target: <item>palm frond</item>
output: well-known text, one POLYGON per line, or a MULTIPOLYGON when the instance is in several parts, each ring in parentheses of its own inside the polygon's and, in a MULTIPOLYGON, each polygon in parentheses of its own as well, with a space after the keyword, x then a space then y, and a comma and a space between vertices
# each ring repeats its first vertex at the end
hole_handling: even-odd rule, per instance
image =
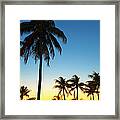
POLYGON ((66 80, 62 77, 59 77, 59 80, 62 82, 66 80))
POLYGON ((74 88, 71 88, 69 92, 74 91, 75 90, 75 86, 74 88))
POLYGON ((28 58, 31 54, 31 48, 34 44, 32 43, 34 43, 34 39, 37 37, 38 33, 36 32, 34 32, 32 33, 25 38, 23 43, 22 41, 21 44, 22 42, 22 47, 20 49, 20 56, 24 58, 25 65, 27 63, 28 59, 28 58))
POLYGON ((55 55, 54 48, 51 40, 50 39, 49 35, 47 35, 46 43, 48 48, 49 48, 50 54, 52 58, 53 59, 55 55))
POLYGON ((74 79, 70 79, 66 81, 68 82, 66 83, 72 82, 70 83, 74 83, 74 79))
POLYGON ((46 60, 46 62, 49 67, 49 63, 50 59, 48 47, 47 48, 46 44, 43 44, 42 48, 43 54, 42 52, 45 62, 46 60))
POLYGON ((23 22, 21 23, 20 24, 20 34, 22 35, 24 33, 28 33, 34 31, 34 25, 30 22, 23 22))
POLYGON ((60 85, 55 85, 54 88, 60 88, 61 90, 62 86, 60 85))
POLYGON ((61 94, 62 90, 61 88, 59 92, 58 91, 58 96, 61 94))
POLYGON ((88 75, 89 78, 93 78, 93 75, 88 75))
POLYGON ((56 79, 55 78, 55 83, 57 83, 61 85, 62 84, 61 81, 60 81, 56 79))
POLYGON ((58 37, 62 40, 63 43, 66 43, 67 41, 67 39, 63 32, 63 30, 62 32, 59 28, 53 27, 50 28, 51 33, 58 37))
POLYGON ((91 93, 89 93, 88 92, 87 97, 91 95, 91 93))
POLYGON ((25 41, 20 41, 20 46, 23 46, 24 42, 25 41))
POLYGON ((78 84, 78 86, 82 86, 86 85, 82 82, 78 84))
POLYGON ((58 51, 60 54, 61 56, 62 49, 59 43, 55 37, 51 34, 49 34, 50 39, 55 47, 58 51))
POLYGON ((66 87, 69 88, 74 87, 74 84, 70 84, 66 82, 66 87))
POLYGON ((79 79, 81 78, 76 75, 71 76, 75 79, 79 79))
POLYGON ((55 22, 53 20, 49 20, 48 23, 50 26, 51 27, 55 27, 55 22))
POLYGON ((68 94, 68 92, 66 88, 64 89, 67 94, 68 94))
POLYGON ((85 89, 83 87, 79 86, 80 89, 84 92, 85 89))

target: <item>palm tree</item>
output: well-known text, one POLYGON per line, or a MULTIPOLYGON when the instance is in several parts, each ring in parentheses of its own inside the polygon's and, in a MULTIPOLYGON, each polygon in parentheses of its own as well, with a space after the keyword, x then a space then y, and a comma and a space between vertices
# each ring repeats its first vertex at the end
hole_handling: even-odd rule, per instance
POLYGON ((100 77, 99 73, 98 73, 94 71, 93 70, 93 74, 92 75, 88 75, 88 77, 92 78, 92 79, 94 83, 95 89, 96 89, 95 92, 97 94, 98 98, 99 101, 99 94, 100 82, 100 77))
POLYGON ((57 37, 61 39, 63 43, 66 43, 67 41, 67 39, 63 32, 58 28, 55 26, 55 22, 52 20, 32 20, 30 21, 20 23, 20 30, 21 36, 24 33, 29 33, 27 37, 25 37, 24 41, 22 41, 20 42, 21 46, 20 51, 20 56, 24 58, 24 63, 26 64, 28 61, 28 59, 31 55, 34 58, 35 62, 36 63, 39 59, 39 76, 38 87, 37 96, 37 100, 40 100, 41 85, 42 79, 42 61, 43 57, 49 67, 49 62, 51 57, 53 59, 55 55, 54 48, 55 47, 61 55, 62 49, 56 38, 57 37))
POLYGON ((20 96, 21 100, 23 100, 23 96, 25 96, 29 97, 28 92, 29 94, 30 90, 28 90, 28 88, 24 86, 21 86, 20 91, 20 96))
POLYGON ((91 94, 93 98, 94 101, 94 95, 96 87, 96 85, 94 81, 86 81, 86 84, 84 84, 85 87, 83 91, 85 92, 83 93, 87 93, 87 97, 90 96, 90 101, 91 99, 91 94))
POLYGON ((55 80, 55 84, 57 84, 53 87, 56 88, 58 88, 59 89, 58 96, 62 94, 64 97, 64 101, 65 99, 65 93, 69 94, 68 93, 66 86, 67 84, 64 78, 63 77, 59 77, 59 78, 55 80))
POLYGON ((68 86, 66 87, 70 88, 69 94, 72 90, 74 92, 73 95, 74 95, 74 99, 77 99, 78 101, 78 89, 79 87, 82 91, 83 88, 81 87, 85 84, 81 82, 82 83, 79 83, 80 77, 76 76, 78 75, 73 75, 71 79, 67 80, 67 82, 68 86), (77 92, 76 94, 76 98, 75 96, 75 92, 77 92))

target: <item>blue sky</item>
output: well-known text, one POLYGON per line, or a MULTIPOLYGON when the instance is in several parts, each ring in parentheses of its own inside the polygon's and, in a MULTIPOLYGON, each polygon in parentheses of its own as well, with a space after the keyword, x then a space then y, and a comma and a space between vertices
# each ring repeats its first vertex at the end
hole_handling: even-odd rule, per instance
MULTIPOLYGON (((67 79, 69 79, 75 74, 79 76, 83 82, 87 80, 88 78, 88 74, 91 74, 93 71, 100 72, 100 21, 98 20, 57 20, 56 22, 55 20, 56 27, 57 27, 63 31, 67 38, 67 44, 63 44, 59 38, 58 40, 59 42, 62 47, 62 55, 59 55, 58 51, 56 49, 55 53, 55 57, 53 61, 52 59, 50 62, 50 66, 49 68, 45 62, 43 62, 43 78, 44 84, 51 84, 51 81, 53 84, 53 80, 56 79, 61 76, 67 79)), ((29 60, 27 64, 25 65, 23 60, 21 57, 20 62, 20 79, 24 81, 25 80, 31 80, 32 82, 37 80, 38 75, 38 64, 35 64, 34 60, 31 57, 29 60)), ((24 35, 20 38, 23 39, 24 39, 24 35)))

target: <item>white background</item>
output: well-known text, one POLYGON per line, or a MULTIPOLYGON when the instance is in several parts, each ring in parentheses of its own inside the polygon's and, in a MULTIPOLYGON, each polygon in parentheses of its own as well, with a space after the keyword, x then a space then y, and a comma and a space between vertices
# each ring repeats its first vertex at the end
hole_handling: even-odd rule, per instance
POLYGON ((69 6, 63 5, 9 5, 5 5, 5 114, 8 115, 114 115, 115 113, 115 6, 113 5, 67 5, 69 6), (19 60, 20 46, 19 44, 20 40, 20 20, 34 20, 32 19, 45 20, 96 20, 100 20, 100 69, 101 85, 100 83, 101 89, 101 99, 98 101, 43 101, 20 101, 19 98, 20 71, 20 58, 19 60))

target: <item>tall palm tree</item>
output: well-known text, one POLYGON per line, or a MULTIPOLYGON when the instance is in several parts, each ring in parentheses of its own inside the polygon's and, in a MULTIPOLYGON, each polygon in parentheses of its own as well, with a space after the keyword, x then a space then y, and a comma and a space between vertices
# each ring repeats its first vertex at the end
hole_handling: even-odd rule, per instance
POLYGON ((74 99, 75 99, 79 100, 78 99, 78 89, 79 87, 82 91, 82 86, 85 84, 81 82, 81 84, 79 81, 80 79, 81 78, 76 75, 73 75, 71 79, 67 80, 68 88, 70 88, 69 94, 71 91, 75 91, 74 92, 73 96, 74 94, 74 99), (77 92, 76 94, 76 98, 75 98, 75 92, 77 92))
POLYGON ((60 54, 61 56, 62 49, 56 38, 57 37, 61 39, 63 43, 66 43, 67 41, 67 39, 63 32, 58 28, 55 26, 55 22, 52 20, 33 20, 29 21, 20 23, 20 30, 21 36, 24 33, 29 33, 27 37, 25 37, 24 41, 22 41, 21 40, 20 45, 21 43, 20 54, 22 58, 23 56, 25 65, 28 61, 28 59, 31 55, 34 58, 35 62, 36 63, 39 59, 39 78, 38 85, 37 100, 40 100, 41 85, 42 79, 42 61, 43 57, 49 67, 49 62, 51 57, 53 59, 55 55, 54 48, 56 48, 60 54))
POLYGON ((63 95, 65 101, 66 97, 65 99, 65 93, 69 94, 68 93, 66 86, 67 84, 64 78, 63 77, 59 77, 59 78, 55 80, 55 84, 57 84, 53 87, 56 88, 58 88, 59 89, 58 96, 61 94, 63 95))
POLYGON ((28 88, 24 86, 21 86, 20 89, 20 96, 21 100, 23 100, 23 96, 25 96, 29 97, 28 92, 29 94, 30 90, 28 90, 28 88))
POLYGON ((91 78, 92 78, 92 79, 94 83, 95 89, 96 89, 95 92, 97 94, 98 98, 99 101, 99 95, 100 91, 99 93, 100 83, 100 77, 99 73, 98 73, 94 71, 93 70, 93 74, 87 76, 91 78))

